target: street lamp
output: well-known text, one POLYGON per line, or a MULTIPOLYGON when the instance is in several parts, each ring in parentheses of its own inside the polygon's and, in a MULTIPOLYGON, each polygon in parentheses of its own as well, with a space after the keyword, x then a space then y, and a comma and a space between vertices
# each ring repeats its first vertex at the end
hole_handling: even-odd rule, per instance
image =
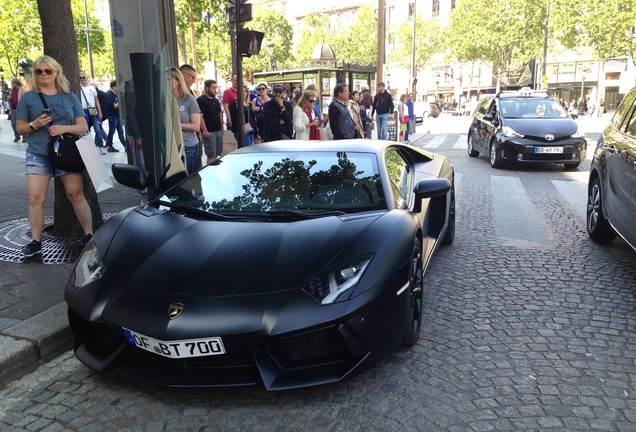
POLYGON ((585 86, 585 75, 586 74, 582 73, 582 79, 581 77, 582 83, 581 92, 581 96, 579 104, 579 107, 584 103, 585 91, 584 92, 585 86))
POLYGON ((436 82, 435 80, 436 87, 435 102, 437 103, 439 99, 439 88, 440 76, 439 71, 436 75, 436 82))

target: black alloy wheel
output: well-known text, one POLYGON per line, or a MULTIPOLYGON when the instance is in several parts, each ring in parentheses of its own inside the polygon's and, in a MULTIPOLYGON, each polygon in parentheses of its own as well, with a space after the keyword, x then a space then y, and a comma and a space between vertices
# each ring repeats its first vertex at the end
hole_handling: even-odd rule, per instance
POLYGON ((586 216, 586 224, 588 233, 591 239, 597 242, 602 243, 610 242, 615 238, 617 234, 611 227, 606 220, 603 213, 602 192, 600 185, 600 181, 598 177, 595 177, 588 189, 588 198, 586 216))
POLYGON ((469 131, 467 140, 468 148, 468 153, 469 157, 474 157, 472 158, 479 156, 479 152, 478 151, 474 149, 474 139, 471 132, 469 131))
POLYGON ((406 300, 405 319, 405 328, 403 340, 403 346, 410 347, 414 345, 419 337, 421 331, 423 308, 423 268, 420 241, 416 239, 411 260, 411 266, 409 278, 409 285, 407 289, 407 294, 409 298, 406 300))
POLYGON ((498 148, 495 140, 492 140, 490 146, 490 164, 492 168, 500 168, 501 166, 501 162, 497 154, 498 150, 498 148))

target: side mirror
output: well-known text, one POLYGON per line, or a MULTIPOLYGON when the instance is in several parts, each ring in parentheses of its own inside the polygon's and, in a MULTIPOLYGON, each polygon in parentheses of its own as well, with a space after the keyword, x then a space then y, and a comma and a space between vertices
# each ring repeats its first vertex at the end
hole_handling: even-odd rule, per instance
POLYGON ((147 187, 149 175, 146 171, 137 166, 133 165, 114 163, 112 166, 113 175, 116 181, 121 184, 132 188, 141 190, 147 187))
POLYGON ((446 194, 451 190, 451 182, 445 178, 436 178, 434 179, 424 179, 419 181, 414 187, 415 199, 415 205, 414 212, 421 212, 421 201, 424 199, 430 198, 446 194))
POLYGON ((579 114, 572 113, 570 114, 573 119, 576 120, 577 120, 579 116, 577 115, 579 114))

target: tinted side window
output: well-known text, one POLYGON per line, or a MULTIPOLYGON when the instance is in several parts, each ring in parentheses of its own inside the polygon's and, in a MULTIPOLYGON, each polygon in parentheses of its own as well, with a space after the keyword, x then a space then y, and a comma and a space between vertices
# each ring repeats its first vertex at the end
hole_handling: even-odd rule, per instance
POLYGON ((488 110, 492 101, 492 98, 488 97, 481 100, 477 108, 477 110, 480 114, 484 115, 488 113, 488 110))
POLYGON ((612 118, 612 122, 620 131, 625 131, 633 118, 634 114, 634 104, 636 100, 636 91, 633 91, 627 95, 612 118))
POLYGON ((390 149, 386 154, 386 163, 387 169, 396 201, 395 204, 397 208, 404 208, 409 201, 413 187, 412 183, 413 179, 412 171, 409 165, 396 150, 390 149))

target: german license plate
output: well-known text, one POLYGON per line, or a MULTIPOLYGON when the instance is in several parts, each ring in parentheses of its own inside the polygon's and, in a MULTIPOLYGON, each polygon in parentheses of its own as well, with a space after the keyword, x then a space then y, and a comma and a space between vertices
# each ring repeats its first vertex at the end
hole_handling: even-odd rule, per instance
POLYGON ((129 344, 164 357, 175 358, 189 358, 225 354, 225 350, 222 341, 220 337, 214 337, 198 339, 163 341, 123 328, 124 334, 129 344))
POLYGON ((563 148, 561 147, 535 147, 535 153, 563 153, 563 148))

